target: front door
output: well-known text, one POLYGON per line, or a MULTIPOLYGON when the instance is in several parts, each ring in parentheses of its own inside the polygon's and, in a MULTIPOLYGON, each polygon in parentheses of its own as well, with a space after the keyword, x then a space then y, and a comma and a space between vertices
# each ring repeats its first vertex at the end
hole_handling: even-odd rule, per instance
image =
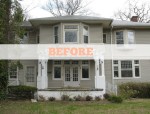
POLYGON ((65 80, 64 78, 65 81, 64 82, 65 87, 79 87, 80 86, 79 77, 79 67, 76 65, 68 65, 64 67, 65 78, 64 76, 65 80))

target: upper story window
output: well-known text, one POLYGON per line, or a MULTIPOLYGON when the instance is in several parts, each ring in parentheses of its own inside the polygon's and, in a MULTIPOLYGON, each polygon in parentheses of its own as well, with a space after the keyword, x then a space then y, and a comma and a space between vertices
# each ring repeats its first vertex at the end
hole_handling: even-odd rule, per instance
POLYGON ((124 30, 120 31, 116 31, 115 33, 116 39, 116 44, 134 44, 135 42, 135 35, 134 31, 124 30))
POLYGON ((89 41, 89 30, 88 26, 84 26, 83 29, 83 36, 84 40, 83 38, 84 42, 84 43, 88 43, 89 41))
POLYGON ((54 29, 54 43, 58 43, 58 26, 55 26, 54 29))
POLYGON ((103 33, 103 43, 107 43, 107 37, 106 33, 103 33))
POLYGON ((135 41, 134 37, 135 38, 134 32, 130 31, 128 31, 127 34, 128 40, 128 44, 134 44, 135 42, 133 41, 135 41))
POLYGON ((64 25, 64 42, 67 43, 77 43, 78 41, 78 25, 64 25))
POLYGON ((124 37, 123 31, 117 31, 116 34, 116 44, 124 44, 124 38, 123 35, 124 37))

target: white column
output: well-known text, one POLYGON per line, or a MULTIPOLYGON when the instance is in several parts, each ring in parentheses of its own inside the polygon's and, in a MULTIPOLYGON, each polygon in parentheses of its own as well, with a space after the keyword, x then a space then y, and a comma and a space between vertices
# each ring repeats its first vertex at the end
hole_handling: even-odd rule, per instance
POLYGON ((98 88, 98 83, 99 71, 99 59, 95 59, 95 88, 98 88))
POLYGON ((48 82, 47 69, 47 64, 48 60, 39 60, 38 65, 38 71, 37 84, 37 88, 40 89, 47 89, 48 87, 48 82))

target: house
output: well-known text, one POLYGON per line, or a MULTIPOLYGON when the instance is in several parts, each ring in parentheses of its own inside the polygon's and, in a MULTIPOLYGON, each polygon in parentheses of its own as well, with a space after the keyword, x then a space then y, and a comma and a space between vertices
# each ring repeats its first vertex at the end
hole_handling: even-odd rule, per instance
MULTIPOLYGON (((21 60, 22 66, 23 64, 23 69, 14 68, 10 71, 9 82, 10 85, 24 85, 33 86, 38 88, 38 94, 47 97, 53 96, 60 100, 61 95, 65 94, 69 94, 70 96, 81 95, 101 96, 107 92, 115 92, 116 94, 118 84, 125 82, 137 81, 138 82, 150 82, 150 61, 148 60, 117 60, 109 59, 111 60, 99 59, 92 59, 88 57, 84 59, 74 58, 68 58, 62 57, 55 59, 56 58, 45 60, 21 60)), ((98 45, 111 44, 150 44, 150 23, 144 23, 128 21, 120 21, 107 18, 96 17, 86 16, 62 16, 60 17, 53 17, 33 19, 29 20, 29 22, 25 22, 21 25, 26 29, 25 40, 22 42, 29 44, 52 44, 58 46, 71 44, 71 45, 75 44, 86 45, 94 44, 98 45)))

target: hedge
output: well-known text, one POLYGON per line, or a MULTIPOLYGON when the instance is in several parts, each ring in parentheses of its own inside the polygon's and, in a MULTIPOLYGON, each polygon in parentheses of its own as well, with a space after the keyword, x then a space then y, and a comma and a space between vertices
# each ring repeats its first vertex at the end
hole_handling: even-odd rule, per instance
POLYGON ((119 94, 123 96, 125 98, 150 98, 150 83, 144 82, 146 83, 134 82, 128 82, 130 83, 125 83, 120 85, 119 88, 119 94))
POLYGON ((8 95, 12 97, 15 97, 17 99, 30 99, 34 98, 34 94, 37 90, 37 88, 28 86, 9 86, 8 89, 8 95))

